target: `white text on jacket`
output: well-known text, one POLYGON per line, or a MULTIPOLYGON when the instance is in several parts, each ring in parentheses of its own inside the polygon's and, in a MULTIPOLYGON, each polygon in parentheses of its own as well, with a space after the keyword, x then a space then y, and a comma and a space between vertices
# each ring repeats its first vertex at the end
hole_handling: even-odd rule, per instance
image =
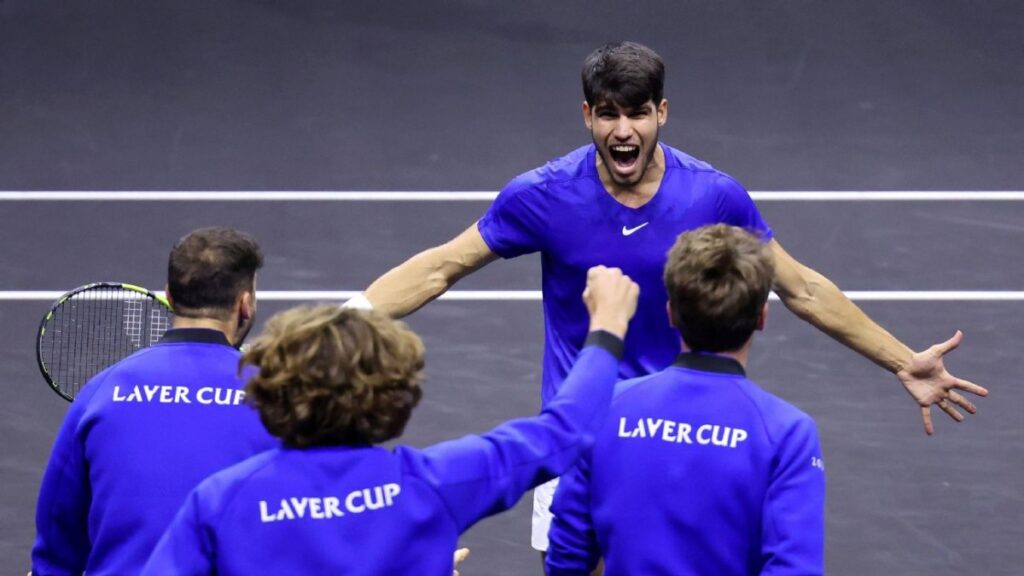
POLYGON ((306 518, 321 520, 344 516, 348 514, 360 514, 392 506, 396 497, 400 492, 400 485, 395 482, 353 491, 343 498, 334 496, 318 497, 292 497, 280 499, 275 511, 271 509, 271 504, 264 500, 259 500, 260 520, 265 523, 306 518))
POLYGON ((705 445, 734 448, 749 437, 745 429, 713 424, 705 424, 695 427, 688 423, 656 418, 639 418, 631 425, 625 416, 619 419, 618 437, 631 439, 640 438, 659 439, 666 442, 705 445))

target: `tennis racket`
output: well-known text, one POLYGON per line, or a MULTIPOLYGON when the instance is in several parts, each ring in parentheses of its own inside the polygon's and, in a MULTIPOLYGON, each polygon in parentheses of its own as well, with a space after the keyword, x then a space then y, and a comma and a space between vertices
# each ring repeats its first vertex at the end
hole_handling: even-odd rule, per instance
POLYGON ((157 342, 171 325, 172 313, 167 300, 142 287, 123 283, 100 282, 79 287, 61 296, 53 305, 42 320, 37 338, 37 357, 39 368, 50 387, 59 395, 71 402, 85 383, 96 374, 141 348, 157 342))

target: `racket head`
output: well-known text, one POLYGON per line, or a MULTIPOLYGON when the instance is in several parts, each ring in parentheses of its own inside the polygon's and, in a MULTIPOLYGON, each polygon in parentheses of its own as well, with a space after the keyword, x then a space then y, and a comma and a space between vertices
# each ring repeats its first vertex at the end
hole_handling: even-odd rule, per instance
POLYGON ((96 374, 138 350, 156 342, 170 326, 173 317, 169 303, 165 298, 137 285, 114 282, 97 282, 78 287, 62 295, 50 308, 41 321, 36 343, 37 361, 41 372, 48 385, 62 398, 72 401, 82 387, 96 374))

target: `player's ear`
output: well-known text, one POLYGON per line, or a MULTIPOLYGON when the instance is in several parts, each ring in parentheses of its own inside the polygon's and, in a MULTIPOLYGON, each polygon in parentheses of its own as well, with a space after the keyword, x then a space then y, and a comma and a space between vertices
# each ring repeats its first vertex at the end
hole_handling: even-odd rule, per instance
POLYGON ((238 297, 238 308, 239 318, 242 320, 251 320, 255 315, 255 310, 256 308, 254 291, 248 290, 243 290, 238 297))
POLYGON ((666 312, 670 326, 674 328, 678 328, 674 321, 674 316, 672 310, 671 301, 666 301, 666 312))
POLYGON ((769 306, 767 301, 763 306, 758 318, 756 326, 756 330, 763 331, 766 325, 767 321, 769 306))
POLYGON ((250 320, 255 317, 257 305, 256 300, 256 294, 257 274, 254 273, 252 280, 251 286, 248 290, 244 290, 240 296, 242 305, 241 316, 242 320, 250 320))
POLYGON ((585 125, 588 130, 592 130, 593 123, 592 116, 592 111, 590 106, 588 102, 584 100, 582 103, 582 113, 585 125))
POLYGON ((173 311, 174 303, 172 297, 169 290, 169 285, 165 284, 164 291, 164 293, 166 300, 170 306, 173 311))
POLYGON ((657 106, 658 126, 664 126, 667 121, 668 115, 668 100, 663 98, 657 106))

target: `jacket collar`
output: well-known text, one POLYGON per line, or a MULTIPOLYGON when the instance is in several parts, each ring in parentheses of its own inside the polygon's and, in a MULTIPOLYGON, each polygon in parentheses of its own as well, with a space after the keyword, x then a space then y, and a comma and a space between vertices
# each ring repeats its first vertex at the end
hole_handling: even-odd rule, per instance
POLYGON ((181 343, 185 342, 194 343, 219 344, 231 346, 224 333, 218 330, 203 328, 172 328, 165 332, 158 343, 181 343))
POLYGON ((729 357, 705 353, 683 352, 676 359, 674 366, 708 372, 713 372, 743 376, 747 376, 743 367, 737 360, 729 357))

